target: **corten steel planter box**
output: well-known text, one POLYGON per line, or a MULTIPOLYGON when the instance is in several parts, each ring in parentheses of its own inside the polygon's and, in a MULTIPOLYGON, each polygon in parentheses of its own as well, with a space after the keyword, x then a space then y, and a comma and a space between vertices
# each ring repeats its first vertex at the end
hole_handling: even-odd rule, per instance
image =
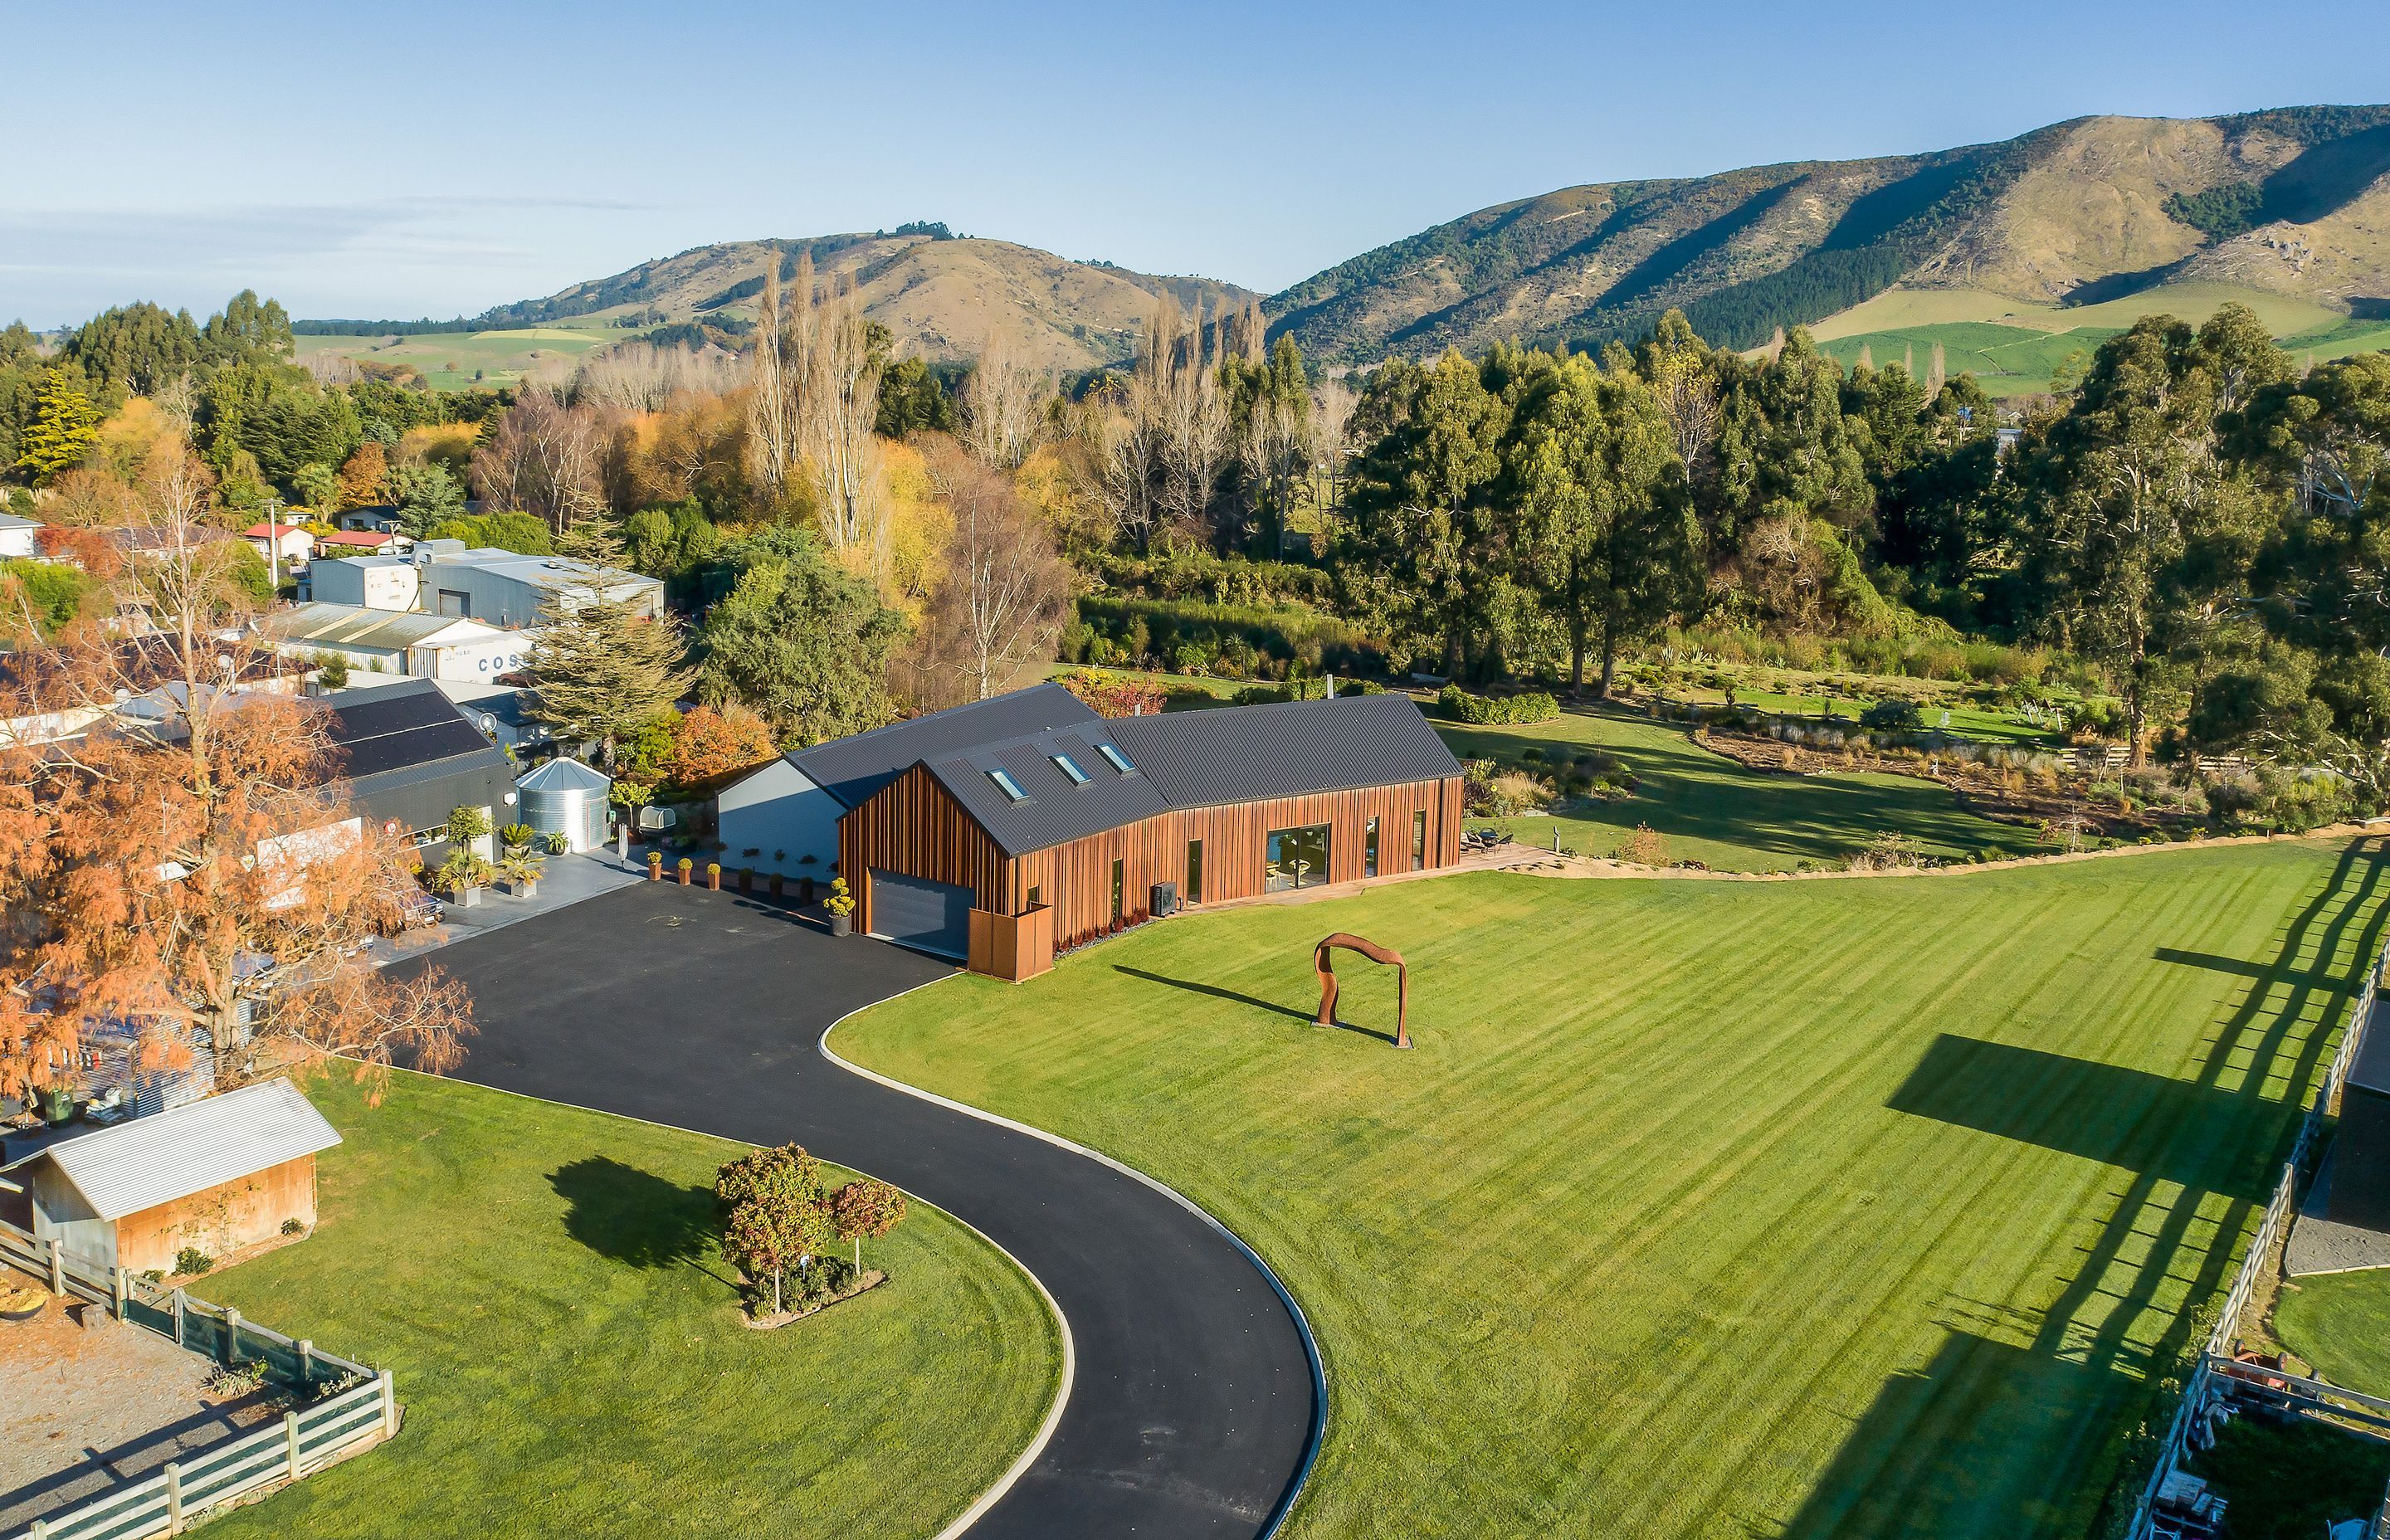
POLYGON ((707 874, 707 886, 710 891, 719 891, 721 886, 721 873, 717 870, 709 870, 707 874))
POLYGON ((828 917, 830 932, 833 936, 840 937, 849 936, 852 932, 852 917, 848 915, 832 915, 828 917))
POLYGON ((753 872, 750 869, 742 868, 739 873, 739 888, 741 892, 752 893, 753 890, 753 872))
POLYGON ((803 904, 812 904, 816 898, 816 882, 812 877, 806 876, 800 879, 799 901, 803 904))
POLYGON ((648 868, 649 881, 661 880, 662 872, 661 862, 650 862, 648 868))
POLYGON ((690 885, 692 874, 690 868, 684 866, 676 868, 676 873, 679 885, 686 886, 690 885))
POLYGON ((773 873, 769 880, 769 890, 771 896, 777 898, 783 896, 784 889, 784 879, 779 873, 773 873))

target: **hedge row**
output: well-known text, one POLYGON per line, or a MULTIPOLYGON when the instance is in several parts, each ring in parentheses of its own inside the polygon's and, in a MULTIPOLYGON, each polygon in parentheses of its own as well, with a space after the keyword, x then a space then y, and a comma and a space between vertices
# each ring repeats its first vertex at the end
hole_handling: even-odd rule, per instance
POLYGON ((1552 695, 1539 690, 1504 697, 1474 696, 1455 685, 1446 685, 1438 696, 1438 708, 1444 715, 1464 723, 1482 725, 1524 725, 1550 720, 1560 715, 1559 704, 1552 695))

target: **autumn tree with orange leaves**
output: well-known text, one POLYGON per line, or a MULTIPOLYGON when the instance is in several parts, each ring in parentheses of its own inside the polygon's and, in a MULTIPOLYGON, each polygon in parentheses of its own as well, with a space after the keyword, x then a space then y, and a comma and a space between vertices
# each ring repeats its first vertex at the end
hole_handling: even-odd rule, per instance
POLYGON ((170 1069, 207 1046, 218 1086, 345 1061, 361 1080, 379 1077, 393 1061, 437 1072, 455 1066, 472 1025, 463 988, 432 969, 405 982, 388 977, 355 954, 368 940, 401 928, 412 885, 406 851, 350 808, 320 706, 298 695, 299 669, 252 639, 254 602, 235 577, 244 547, 205 524, 210 491, 205 468, 186 454, 162 456, 141 486, 142 516, 122 550, 95 543, 78 555, 113 591, 118 615, 147 615, 149 630, 82 622, 45 640, 19 594, 0 584, 0 626, 13 648, 0 675, 0 1096, 76 1083, 81 1046, 96 1033, 134 1031, 140 1067, 170 1069))

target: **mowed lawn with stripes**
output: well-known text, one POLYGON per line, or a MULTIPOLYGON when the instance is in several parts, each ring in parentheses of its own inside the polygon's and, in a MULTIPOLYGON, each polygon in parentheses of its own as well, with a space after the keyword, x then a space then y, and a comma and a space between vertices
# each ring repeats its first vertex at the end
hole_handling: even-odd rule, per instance
POLYGON ((1471 875, 1389 885, 1357 897, 1189 916, 1086 951, 1026 985, 962 978, 876 1007, 838 1029, 832 1046, 875 1070, 1069 1136, 1153 1173, 1222 1217, 1281 1273, 1321 1340, 1331 1392, 1326 1448, 1290 1534, 2066 1537, 2084 1534, 2203 1303, 2226 1286, 2384 921, 2381 842, 2281 842, 1921 877, 1741 882, 1471 875), (1339 929, 1398 948, 1411 962, 1415 1052, 1393 1050, 1394 973, 1344 959, 1346 1030, 1315 1027, 1311 944, 1339 929))

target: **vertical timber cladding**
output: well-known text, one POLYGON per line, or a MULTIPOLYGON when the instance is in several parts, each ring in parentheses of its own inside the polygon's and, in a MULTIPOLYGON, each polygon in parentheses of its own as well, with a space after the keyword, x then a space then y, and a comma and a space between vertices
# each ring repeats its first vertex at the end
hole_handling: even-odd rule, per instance
POLYGON ((1273 829, 1324 823, 1330 826, 1329 882, 1358 881, 1363 877, 1364 832, 1368 817, 1381 819, 1381 875, 1407 870, 1413 814, 1428 813, 1427 867, 1449 866, 1458 861, 1461 807, 1458 779, 1443 779, 1176 811, 1023 856, 1013 862, 1002 905, 1017 913, 1034 886, 1055 913, 1054 938, 1067 946, 1109 925, 1111 862, 1124 862, 1124 906, 1129 918, 1145 916, 1155 882, 1185 884, 1188 841, 1204 842, 1204 900, 1211 904, 1263 892, 1266 834, 1273 829))
POLYGON ((868 871, 876 867, 973 889, 976 907, 1008 915, 1022 913, 1033 887, 1053 913, 1053 941, 1066 946, 1094 935, 1109 925, 1111 862, 1124 863, 1124 911, 1130 919, 1145 918, 1155 882, 1185 883, 1187 846, 1191 839, 1204 841, 1204 901, 1214 903, 1262 893, 1268 830, 1323 823, 1330 826, 1330 883, 1358 881, 1363 876, 1365 824, 1373 815, 1381 820, 1381 875, 1408 870, 1412 817, 1420 810, 1428 813, 1427 868, 1433 869, 1458 862, 1462 789, 1457 777, 1175 811, 1011 859, 919 764, 840 820, 841 866, 857 903, 854 928, 867 934, 875 929, 868 871))
POLYGON ((874 796, 839 819, 840 875, 847 880, 856 904, 853 928, 867 934, 876 930, 868 871, 876 867, 973 889, 976 907, 1013 913, 1021 906, 997 901, 1006 889, 1007 857, 977 822, 948 796, 923 765, 915 764, 874 796))

